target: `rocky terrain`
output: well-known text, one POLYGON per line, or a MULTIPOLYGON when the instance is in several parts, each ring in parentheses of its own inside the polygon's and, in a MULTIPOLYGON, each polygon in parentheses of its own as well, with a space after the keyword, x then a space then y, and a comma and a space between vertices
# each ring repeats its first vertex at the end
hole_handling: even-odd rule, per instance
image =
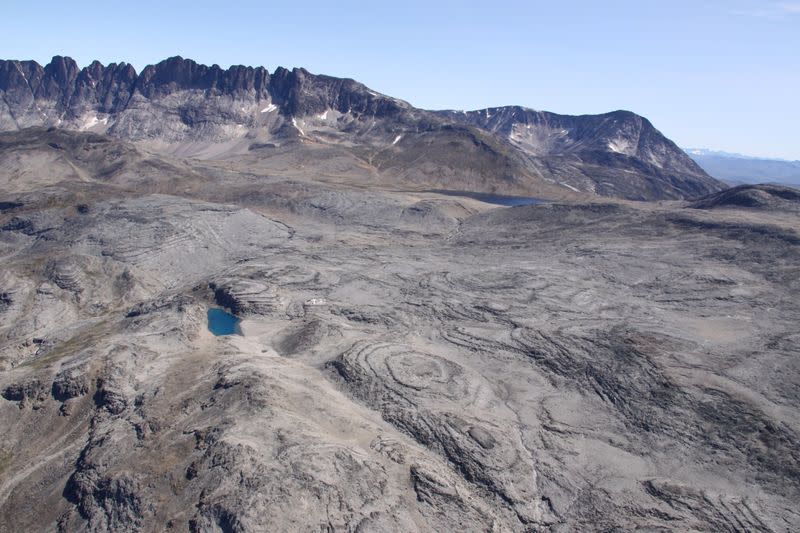
MULTIPOLYGON (((787 532, 800 530, 800 332, 800 225, 796 190, 746 186, 697 199, 646 203, 553 191, 550 203, 513 207, 497 206, 466 195, 434 193, 437 183, 399 183, 344 156, 338 146, 297 139, 211 159, 190 158, 150 141, 132 144, 124 140, 135 132, 124 113, 152 113, 156 107, 129 99, 171 98, 161 67, 136 75, 124 65, 79 72, 66 62, 42 75, 33 101, 71 109, 45 79, 64 74, 86 93, 89 75, 106 80, 95 104, 109 112, 109 135, 38 127, 0 133, 0 531, 762 531, 787 532), (215 337, 208 330, 207 309, 223 306, 239 317, 241 334, 215 337)), ((323 109, 269 93, 299 73, 200 69, 191 75, 282 105, 277 121, 323 109)), ((454 139, 497 139, 507 126, 468 114, 448 130, 454 139)), ((375 98, 376 112, 417 113, 400 103, 375 98)), ((630 120, 646 128, 643 118, 614 114, 593 120, 593 129, 609 128, 608 120, 630 120)), ((526 117, 571 129, 571 121, 537 113, 526 117)), ((425 133, 386 149, 413 151, 425 133)), ((558 149, 577 154, 583 135, 558 149)), ((27 80, 40 75, 28 64, 27 80)))
POLYGON ((626 111, 575 117, 511 106, 467 112, 422 110, 351 81, 295 70, 210 66, 175 57, 136 73, 131 65, 94 63, 82 70, 69 58, 57 57, 45 67, 29 61, 0 61, 0 483, 0 532, 37 531, 759 531, 788 532, 800 529, 800 333, 800 192, 780 185, 723 188, 642 117, 626 111), (222 307, 240 319, 235 335, 215 336, 210 332, 208 310, 222 307))
POLYGON ((694 161, 643 117, 624 111, 591 116, 565 116, 518 107, 494 108, 471 112, 427 111, 374 91, 353 80, 312 74, 305 70, 278 68, 273 74, 261 67, 232 66, 226 70, 177 57, 146 67, 139 73, 127 63, 105 65, 95 62, 81 70, 72 58, 57 56, 44 67, 33 61, 0 60, 0 131, 14 131, 31 127, 55 127, 103 133, 122 140, 133 141, 162 153, 204 158, 246 160, 266 174, 302 164, 306 174, 346 174, 350 180, 360 175, 363 184, 385 183, 402 188, 439 188, 566 198, 578 193, 640 200, 693 198, 724 189, 724 185, 706 174, 694 161))

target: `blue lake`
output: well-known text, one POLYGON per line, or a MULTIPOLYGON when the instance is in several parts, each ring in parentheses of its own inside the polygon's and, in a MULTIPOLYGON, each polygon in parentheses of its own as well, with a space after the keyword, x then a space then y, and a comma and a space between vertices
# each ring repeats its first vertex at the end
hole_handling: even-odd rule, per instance
POLYGON ((218 336, 238 334, 239 330, 238 326, 239 320, 237 317, 219 308, 209 308, 207 313, 208 325, 208 329, 213 335, 218 336))
POLYGON ((479 193, 467 191, 441 190, 430 190, 429 192, 451 196, 456 196, 467 197, 487 203, 506 206, 515 206, 532 205, 546 203, 546 200, 539 199, 531 197, 498 195, 487 193, 479 193))

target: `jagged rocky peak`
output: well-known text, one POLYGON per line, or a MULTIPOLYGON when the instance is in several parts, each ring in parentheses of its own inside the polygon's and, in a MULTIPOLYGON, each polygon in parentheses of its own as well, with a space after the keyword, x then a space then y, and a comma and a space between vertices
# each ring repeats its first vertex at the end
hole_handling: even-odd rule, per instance
POLYGON ((236 65, 224 70, 216 64, 209 66, 199 64, 190 59, 183 59, 179 55, 165 60, 155 65, 149 65, 142 71, 137 81, 137 89, 147 98, 164 95, 181 90, 192 89, 206 90, 216 93, 229 94, 245 92, 254 93, 259 97, 266 96, 270 77, 268 71, 263 67, 248 67, 236 65))
POLYGON ((286 105, 286 113, 297 114, 321 112, 327 109, 383 114, 410 107, 401 101, 381 95, 354 80, 313 74, 302 68, 287 69, 279 66, 272 77, 266 68, 234 65, 225 70, 216 64, 209 66, 176 56, 146 67, 138 74, 132 65, 125 63, 112 63, 106 66, 96 60, 82 69, 69 57, 55 56, 44 68, 34 61, 0 60, 0 91, 11 92, 22 90, 30 93, 36 99, 57 100, 64 106, 80 103, 72 99, 73 95, 91 99, 93 95, 104 89, 116 89, 115 93, 124 92, 130 95, 137 91, 148 99, 158 98, 183 90, 209 90, 209 95, 250 93, 261 99, 271 98, 286 105))
POLYGON ((286 114, 302 116, 322 113, 331 108, 341 113, 348 113, 386 117, 396 115, 412 107, 407 103, 372 91, 364 85, 352 79, 313 74, 302 68, 287 69, 278 67, 272 77, 270 92, 274 102, 280 103, 286 114))
POLYGON ((354 80, 313 74, 302 68, 287 69, 280 66, 271 77, 266 68, 234 65, 225 70, 216 64, 208 66, 177 56, 146 67, 138 74, 131 64, 113 63, 105 66, 97 60, 82 69, 69 57, 56 56, 44 67, 33 61, 0 61, 0 91, 10 94, 22 92, 23 97, 12 100, 8 107, 22 107, 9 110, 14 117, 38 100, 54 103, 61 113, 93 106, 105 113, 120 112, 136 92, 148 100, 159 99, 184 90, 205 91, 211 96, 228 95, 236 98, 253 97, 258 101, 270 100, 279 105, 283 114, 300 116, 319 113, 332 109, 346 113, 392 116, 412 107, 405 102, 376 93, 354 80))
POLYGON ((262 98, 268 96, 269 72, 263 67, 232 66, 226 70, 217 65, 207 66, 177 56, 146 67, 138 74, 133 66, 127 63, 112 63, 106 66, 96 60, 81 70, 72 58, 55 56, 44 68, 34 61, 0 60, 0 89, 6 93, 27 92, 36 100, 57 101, 64 108, 93 101, 103 104, 107 113, 115 110, 108 107, 110 103, 104 96, 108 91, 114 95, 140 93, 147 98, 161 97, 180 90, 208 90, 213 93, 230 94, 241 92, 251 92, 262 98))
POLYGON ((0 61, 0 90, 5 93, 8 111, 14 119, 21 120, 19 126, 36 125, 48 125, 47 116, 48 107, 68 117, 77 115, 76 111, 88 107, 96 107, 98 111, 109 113, 117 110, 128 101, 134 89, 137 78, 136 72, 132 65, 124 63, 103 66, 98 60, 79 70, 77 63, 69 57, 56 56, 44 68, 34 61, 0 61), (33 111, 41 111, 41 123, 26 124, 25 117, 33 111), (9 95, 17 97, 9 100, 9 95))
POLYGON ((77 78, 80 70, 77 64, 72 58, 59 56, 55 56, 49 64, 44 67, 42 80, 39 86, 35 91, 36 98, 40 98, 52 100, 61 100, 61 105, 68 105, 70 96, 74 91, 77 78))

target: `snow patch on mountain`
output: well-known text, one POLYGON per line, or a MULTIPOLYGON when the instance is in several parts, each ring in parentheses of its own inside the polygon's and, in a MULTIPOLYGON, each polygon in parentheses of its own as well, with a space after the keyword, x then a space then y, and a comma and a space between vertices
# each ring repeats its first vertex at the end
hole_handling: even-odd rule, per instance
POLYGON ((632 147, 628 140, 624 139, 614 139, 608 142, 608 149, 613 152, 627 155, 631 155, 632 151, 632 147))
POLYGON ((298 124, 296 118, 292 118, 292 124, 299 132, 302 136, 306 136, 305 132, 303 130, 298 124))

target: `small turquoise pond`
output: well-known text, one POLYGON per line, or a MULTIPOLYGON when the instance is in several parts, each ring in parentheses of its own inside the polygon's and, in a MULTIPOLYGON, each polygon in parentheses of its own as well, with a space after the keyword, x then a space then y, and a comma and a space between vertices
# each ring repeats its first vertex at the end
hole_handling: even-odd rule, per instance
POLYGON ((219 308, 209 308, 207 313, 208 323, 208 328, 211 333, 216 336, 220 336, 238 334, 239 330, 238 326, 239 320, 237 317, 219 308))

